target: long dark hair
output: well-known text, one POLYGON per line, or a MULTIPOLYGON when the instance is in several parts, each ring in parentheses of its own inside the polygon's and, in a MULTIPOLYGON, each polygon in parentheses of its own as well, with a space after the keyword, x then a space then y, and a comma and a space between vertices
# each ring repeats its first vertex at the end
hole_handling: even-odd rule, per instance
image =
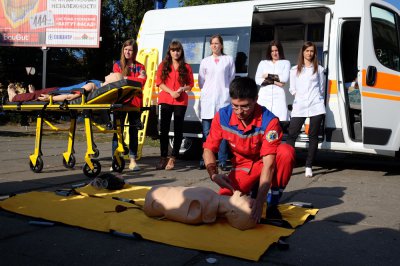
POLYGON ((304 65, 304 57, 303 53, 307 48, 312 47, 314 48, 314 56, 312 60, 313 68, 314 66, 313 73, 314 74, 317 72, 318 68, 317 52, 316 45, 312 42, 308 41, 303 44, 303 45, 298 56, 297 69, 297 75, 301 75, 300 74, 304 65))
POLYGON ((283 48, 281 42, 277 40, 272 40, 267 47, 266 58, 268 60, 272 60, 271 51, 272 51, 272 47, 275 46, 277 47, 279 54, 279 60, 284 59, 285 59, 283 48))
POLYGON ((217 38, 221 44, 222 45, 221 52, 222 55, 226 55, 225 54, 223 50, 223 39, 221 35, 217 34, 216 34, 210 37, 210 46, 211 44, 213 39, 217 38))
POLYGON ((169 44, 168 49, 166 55, 162 62, 163 66, 162 70, 161 79, 164 83, 168 77, 170 72, 171 72, 172 58, 169 51, 177 49, 182 51, 180 58, 178 60, 179 64, 178 71, 179 72, 179 76, 178 80, 181 86, 185 86, 189 81, 188 76, 188 71, 186 67, 184 52, 182 44, 178 41, 173 41, 169 44))
POLYGON ((135 40, 133 39, 129 39, 124 42, 121 50, 120 61, 121 70, 123 75, 125 76, 129 76, 130 72, 130 69, 128 65, 127 66, 127 61, 124 54, 124 48, 128 46, 132 46, 133 50, 133 54, 132 58, 133 62, 135 62, 135 58, 137 54, 138 50, 138 46, 135 40))

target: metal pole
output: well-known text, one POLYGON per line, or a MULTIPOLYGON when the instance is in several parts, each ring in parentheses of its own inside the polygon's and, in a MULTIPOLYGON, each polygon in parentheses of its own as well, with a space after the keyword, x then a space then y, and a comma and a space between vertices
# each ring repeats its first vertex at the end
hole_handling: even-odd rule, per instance
POLYGON ((41 48, 43 53, 42 66, 42 88, 46 88, 46 81, 47 65, 47 50, 48 52, 49 48, 45 47, 45 46, 41 48))

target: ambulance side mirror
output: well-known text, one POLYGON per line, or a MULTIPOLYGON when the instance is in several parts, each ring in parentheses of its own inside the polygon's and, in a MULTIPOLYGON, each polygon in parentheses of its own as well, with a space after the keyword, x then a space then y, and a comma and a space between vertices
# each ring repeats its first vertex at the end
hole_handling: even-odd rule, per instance
POLYGON ((376 82, 376 75, 377 71, 376 67, 372 66, 368 66, 366 76, 366 84, 369 86, 374 86, 376 82))

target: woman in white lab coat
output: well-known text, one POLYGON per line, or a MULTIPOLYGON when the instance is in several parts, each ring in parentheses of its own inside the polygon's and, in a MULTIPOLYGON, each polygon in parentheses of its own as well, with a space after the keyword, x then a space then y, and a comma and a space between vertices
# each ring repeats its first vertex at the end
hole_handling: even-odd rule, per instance
POLYGON ((267 48, 266 59, 261 61, 258 66, 255 78, 256 82, 260 87, 257 101, 260 105, 264 106, 278 117, 281 122, 289 120, 285 92, 283 87, 289 79, 290 66, 290 62, 285 59, 283 48, 279 41, 273 40, 269 44, 267 48))
POLYGON ((295 142, 307 117, 310 119, 309 129, 308 133, 309 139, 309 145, 305 168, 305 177, 313 177, 312 168, 312 164, 318 148, 318 132, 326 113, 324 101, 325 87, 325 77, 324 68, 318 64, 317 57, 317 50, 315 44, 311 42, 305 42, 299 53, 298 62, 297 66, 293 67, 290 72, 290 93, 295 96, 288 133, 288 137, 286 142, 294 147, 295 142))
MULTIPOLYGON (((201 90, 200 105, 200 114, 202 122, 203 140, 204 142, 207 136, 208 136, 212 120, 215 114, 221 108, 230 104, 229 87, 230 82, 234 79, 235 73, 235 65, 232 57, 223 53, 223 38, 219 35, 213 35, 210 39, 210 46, 212 54, 201 61, 198 78, 199 86, 201 90)), ((227 143, 224 139, 221 143, 218 156, 219 165, 223 171, 228 170, 226 164, 228 157, 228 147, 227 143)), ((200 162, 200 170, 205 168, 203 159, 200 162)))

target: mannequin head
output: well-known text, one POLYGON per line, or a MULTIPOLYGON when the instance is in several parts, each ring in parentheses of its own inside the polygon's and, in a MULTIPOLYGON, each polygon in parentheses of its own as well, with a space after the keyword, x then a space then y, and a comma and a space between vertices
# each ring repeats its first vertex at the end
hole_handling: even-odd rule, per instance
MULTIPOLYGON (((250 197, 246 195, 240 196, 241 192, 235 191, 233 195, 229 197, 228 202, 227 210, 224 216, 225 216, 231 226, 241 230, 245 230, 253 228, 257 225, 256 221, 251 218, 250 197)), ((225 195, 220 197, 226 197, 225 195)))

